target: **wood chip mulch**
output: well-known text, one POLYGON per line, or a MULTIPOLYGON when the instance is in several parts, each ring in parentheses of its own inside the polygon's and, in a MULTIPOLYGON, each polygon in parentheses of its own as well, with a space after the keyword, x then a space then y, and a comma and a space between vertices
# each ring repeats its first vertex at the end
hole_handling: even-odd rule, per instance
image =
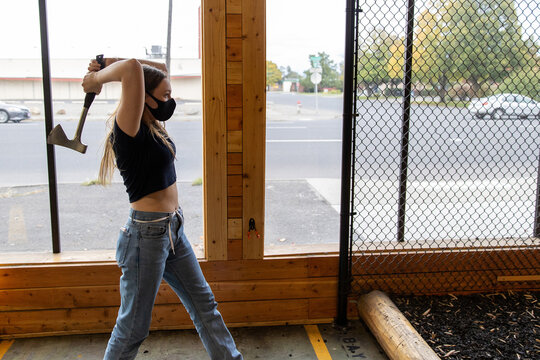
POLYGON ((434 296, 401 296, 392 298, 395 304, 420 334, 442 359, 454 360, 461 359, 536 360, 540 359, 540 292, 507 292, 489 294, 434 296))

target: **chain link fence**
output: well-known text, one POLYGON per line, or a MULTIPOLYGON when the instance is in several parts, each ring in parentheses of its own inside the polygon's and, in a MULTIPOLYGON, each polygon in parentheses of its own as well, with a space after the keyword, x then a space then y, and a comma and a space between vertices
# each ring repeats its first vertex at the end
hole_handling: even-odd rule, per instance
POLYGON ((537 0, 493 0, 405 1, 387 2, 371 0, 355 2, 354 47, 354 89, 352 151, 350 246, 349 260, 352 293, 361 293, 376 289, 403 294, 427 294, 495 290, 511 283, 513 288, 530 288, 538 285, 540 242, 539 186, 540 124, 540 5, 537 0))

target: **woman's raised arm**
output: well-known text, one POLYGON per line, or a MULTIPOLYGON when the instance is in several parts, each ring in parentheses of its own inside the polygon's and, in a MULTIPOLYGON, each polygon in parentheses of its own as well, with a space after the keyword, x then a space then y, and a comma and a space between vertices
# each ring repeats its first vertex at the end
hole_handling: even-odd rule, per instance
POLYGON ((117 81, 121 82, 121 96, 116 119, 119 127, 127 134, 131 136, 135 136, 139 130, 140 122, 144 108, 145 95, 144 88, 144 78, 141 63, 135 59, 120 60, 114 62, 109 59, 105 59, 106 67, 99 71, 99 64, 94 60, 90 63, 89 70, 90 72, 84 77, 82 85, 85 92, 94 92, 99 93, 103 84, 117 81))

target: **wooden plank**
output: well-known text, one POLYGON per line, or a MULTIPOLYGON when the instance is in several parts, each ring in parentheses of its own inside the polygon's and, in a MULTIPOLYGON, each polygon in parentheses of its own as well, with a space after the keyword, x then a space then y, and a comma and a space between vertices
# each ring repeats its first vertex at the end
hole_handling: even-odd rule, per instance
POLYGON ((339 257, 333 256, 320 256, 316 257, 308 258, 309 273, 309 277, 327 277, 331 276, 338 277, 339 273, 339 257))
POLYGON ((227 107, 241 107, 242 105, 242 85, 237 85, 233 84, 231 85, 227 85, 227 107))
POLYGON ((360 274, 367 274, 423 272, 442 271, 481 270, 515 268, 517 266, 540 269, 540 249, 508 249, 488 250, 484 249, 480 250, 469 249, 465 251, 458 251, 426 250, 414 252, 374 253, 367 253, 353 258, 353 272, 360 274))
MULTIPOLYGON (((332 324, 335 320, 332 318, 323 318, 319 319, 305 319, 285 321, 281 320, 273 321, 249 322, 227 322, 227 328, 248 327, 257 327, 280 326, 315 324, 332 324)), ((76 330, 74 331, 56 331, 44 333, 26 333, 10 335, 0 335, 0 339, 10 339, 32 338, 58 336, 89 334, 110 333, 110 330, 76 330)), ((151 328, 151 330, 179 330, 194 329, 192 324, 178 324, 171 326, 161 326, 159 329, 151 328)))
POLYGON ((226 0, 226 5, 227 13, 230 14, 241 14, 242 8, 242 0, 226 0))
MULTIPOLYGON (((315 298, 309 298, 309 319, 328 318, 335 318, 337 315, 337 293, 333 293, 334 296, 315 298)), ((347 302, 347 306, 348 318, 353 319, 358 318, 358 313, 356 299, 347 302)))
POLYGON ((92 286, 103 285, 113 285, 118 284, 118 280, 121 274, 120 270, 116 264, 97 264, 93 265, 51 265, 37 266, 15 267, 0 267, 1 289, 7 289, 49 287, 81 286, 80 285, 92 286))
POLYGON ((242 239, 229 239, 228 242, 228 260, 238 260, 242 259, 242 239))
MULTIPOLYGON (((11 336, 29 333, 35 334, 68 332, 72 333, 83 332, 110 332, 114 325, 119 307, 98 307, 96 308, 62 309, 13 312, 0 312, 0 336, 11 336)), ((247 323, 252 323, 274 321, 279 321, 284 318, 295 320, 303 320, 308 318, 308 301, 304 299, 292 299, 290 300, 256 301, 240 302, 224 302, 219 304, 218 308, 226 322, 247 323)), ((151 329, 156 330, 166 328, 172 328, 176 326, 191 327, 192 322, 181 303, 175 304, 156 305, 153 310, 152 317, 151 329)))
POLYGON ((238 196, 236 197, 229 197, 227 198, 228 204, 228 210, 227 214, 228 218, 234 218, 241 217, 242 215, 242 206, 243 198, 238 196))
MULTIPOLYGON (((118 286, 108 286, 78 287, 61 288, 0 290, 0 312, 53 309, 72 309, 76 308, 118 306, 120 305, 120 296, 118 286)), ((209 283, 218 302, 271 300, 280 299, 333 297, 337 292, 337 278, 316 278, 314 279, 289 279, 267 280, 224 281, 209 283)), ((176 304, 180 301, 177 296, 167 283, 163 282, 159 289, 155 304, 176 304)))
POLYGON ((231 281, 263 279, 283 279, 306 278, 308 273, 307 259, 281 259, 272 261, 258 260, 224 261, 208 262, 201 265, 207 281, 217 282, 227 280, 231 281))
MULTIPOLYGON (((242 175, 242 165, 229 165, 228 163, 227 170, 227 174, 230 175, 242 175)), ((236 153, 241 155, 241 153, 240 152, 236 153)))
POLYGON ((40 252, 36 253, 28 252, 10 252, 0 253, 0 266, 16 266, 18 265, 25 266, 33 264, 35 265, 54 264, 66 264, 73 265, 78 263, 82 263, 86 264, 91 263, 106 263, 115 262, 115 250, 109 250, 74 251, 62 251, 61 253, 55 254, 51 252, 40 252))
POLYGON ((242 239, 242 228, 243 230, 242 223, 242 218, 232 218, 228 219, 228 239, 242 239))
POLYGON ((227 14, 227 20, 226 18, 227 23, 226 28, 227 37, 230 38, 238 38, 242 36, 242 15, 240 14, 227 14))
MULTIPOLYGON (((238 153, 242 152, 242 148, 243 144, 242 139, 242 131, 228 131, 227 134, 227 151, 230 153, 234 152, 238 152, 238 153)), ((240 189, 238 196, 242 195, 242 190, 240 189)), ((239 186, 242 187, 242 185, 239 186)))
POLYGON ((230 153, 230 151, 227 155, 227 171, 229 175, 243 175, 242 160, 242 153, 230 153))
POLYGON ((202 59, 203 107, 203 156, 205 160, 203 168, 204 227, 205 241, 204 248, 207 260, 224 260, 227 256, 227 197, 226 178, 227 174, 226 151, 227 146, 226 127, 226 25, 225 2, 221 0, 204 0, 202 4, 203 40, 202 59))
POLYGON ((240 38, 227 38, 226 41, 226 55, 227 53, 226 60, 232 62, 236 61, 242 61, 243 52, 242 49, 242 41, 244 41, 240 38))
POLYGON ((497 279, 498 282, 521 282, 540 281, 540 275, 517 275, 515 276, 498 276, 497 279))
MULTIPOLYGON (((0 267, 0 276, 2 289, 41 288, 86 286, 117 285, 121 273, 116 264, 112 263, 102 264, 83 265, 79 264, 71 265, 59 264, 4 267, 0 267)), ((339 256, 312 256, 298 257, 294 256, 259 260, 226 262, 220 261, 215 265, 201 259, 200 263, 205 275, 218 281, 225 280, 254 279, 271 279, 292 277, 296 278, 300 277, 337 276, 336 263, 339 256), (285 269, 291 269, 292 273, 282 272, 281 267, 285 269), (301 269, 301 275, 294 269, 301 269), (264 269, 262 273, 257 270, 264 269)), ((392 266, 397 266, 402 262, 407 263, 406 271, 396 268, 406 274, 417 272, 416 277, 422 277, 422 272, 433 273, 449 270, 446 268, 455 268, 452 273, 467 272, 473 273, 484 272, 489 269, 482 261, 473 264, 475 255, 482 260, 489 256, 485 253, 458 253, 444 259, 463 266, 462 267, 436 262, 424 257, 412 254, 404 254, 399 263, 392 261, 378 263, 381 268, 377 273, 377 268, 370 262, 380 260, 375 257, 369 256, 355 258, 356 263, 353 274, 357 276, 363 275, 374 278, 387 274, 394 276, 398 271, 392 271, 392 266), (424 264, 418 264, 417 261, 424 261, 424 264)), ((538 275, 538 268, 533 266, 534 256, 538 256, 538 251, 520 251, 501 251, 491 254, 491 258, 496 259, 495 265, 501 270, 496 276, 538 275), (515 273, 505 270, 505 268, 515 268, 515 273), (515 267, 520 264, 524 264, 523 270, 515 267)), ((241 206, 242 200, 239 196, 232 201, 238 201, 237 207, 240 211, 240 216, 229 216, 233 218, 241 218, 241 206)), ((224 237, 228 238, 228 230, 224 237)), ((442 258, 435 256, 435 260, 442 258)), ((384 257, 389 255, 378 255, 384 257)))
POLYGON ((242 84, 242 63, 240 62, 227 62, 227 84, 242 84))
POLYGON ((242 175, 228 175, 227 177, 228 189, 228 196, 242 196, 242 175))
MULTIPOLYGON (((382 275, 354 276, 354 288, 356 292, 362 293, 374 290, 379 290, 396 294, 436 295, 479 292, 513 290, 535 290, 540 288, 540 284, 535 282, 522 283, 518 282, 497 282, 497 274, 490 272, 480 272, 476 271, 460 272, 429 273, 382 275)), ((511 273, 513 271, 506 270, 505 272, 511 273)))
MULTIPOLYGON (((227 108, 227 130, 232 131, 238 130, 242 130, 242 108, 240 107, 231 107, 227 108)), ((242 158, 241 156, 239 157, 234 159, 234 164, 242 164, 242 158)), ((229 163, 231 163, 231 160, 229 160, 229 163)))
POLYGON ((266 68, 265 64, 266 58, 266 1, 242 1, 243 71, 243 137, 244 197, 243 209, 244 225, 244 233, 248 232, 249 219, 254 218, 260 238, 250 239, 244 239, 244 249, 243 254, 245 259, 262 259, 264 255, 264 212, 265 204, 264 200, 265 188, 266 111, 266 68))
POLYGON ((431 348, 400 311, 387 295, 380 291, 374 291, 360 297, 358 305, 359 313, 391 360, 441 360, 438 356, 431 348))

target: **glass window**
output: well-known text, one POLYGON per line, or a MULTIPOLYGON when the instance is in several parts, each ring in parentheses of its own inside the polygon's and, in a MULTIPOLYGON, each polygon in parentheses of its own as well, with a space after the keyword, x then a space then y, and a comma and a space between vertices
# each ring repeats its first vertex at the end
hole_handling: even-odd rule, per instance
POLYGON ((275 0, 267 2, 267 116, 265 228, 265 254, 306 253, 338 251, 340 198, 342 106, 344 39, 345 1, 334 2, 306 0, 294 1, 275 0))
MULTIPOLYGON (((48 226, 47 165, 45 155, 45 145, 38 8, 36 1, 25 0, 1 5, 3 14, 14 14, 4 18, 0 25, 2 33, 10 35, 0 51, 1 70, 0 83, 0 100, 28 106, 36 113, 31 120, 4 125, 0 135, 6 139, 1 145, 7 148, 1 153, 9 160, 1 161, 0 198, 7 206, 2 206, 4 225, 0 231, 7 233, 22 226, 22 221, 34 227, 26 228, 26 236, 32 235, 28 246, 20 249, 35 251, 51 250, 51 238, 48 226), (37 220, 30 216, 25 206, 29 207, 37 220), (28 20, 21 26, 21 16, 28 20)), ((169 1, 161 0, 152 2, 144 1, 97 0, 84 8, 84 16, 74 15, 81 14, 81 3, 67 0, 48 0, 47 4, 54 125, 60 124, 69 138, 73 138, 81 113, 85 94, 80 85, 90 60, 98 54, 108 57, 147 59, 166 63, 169 1)), ((104 187, 96 185, 105 137, 108 131, 107 123, 111 120, 119 99, 120 87, 117 82, 105 85, 91 106, 82 133, 82 142, 88 146, 85 154, 61 147, 55 146, 58 194, 61 249, 67 251, 114 249, 119 228, 127 221, 129 206, 128 197, 118 171, 114 175, 112 185, 104 187)), ((177 145, 176 169, 180 204, 183 208, 186 219, 186 232, 198 255, 203 256, 202 197, 202 172, 201 71, 199 17, 200 0, 174 2, 172 18, 170 58, 170 78, 173 96, 177 102, 175 114, 166 124, 166 129, 177 145)), ((13 248, 18 246, 6 244, 0 248, 13 248)), ((6 236, 1 239, 11 239, 12 235, 6 236)))
POLYGON ((0 2, 0 11, 3 15, 3 19, 0 23, 0 31, 3 35, 0 50, 0 236, 0 252, 52 251, 48 188, 47 183, 47 167, 42 87, 40 52, 39 15, 37 2, 29 0, 0 2))

